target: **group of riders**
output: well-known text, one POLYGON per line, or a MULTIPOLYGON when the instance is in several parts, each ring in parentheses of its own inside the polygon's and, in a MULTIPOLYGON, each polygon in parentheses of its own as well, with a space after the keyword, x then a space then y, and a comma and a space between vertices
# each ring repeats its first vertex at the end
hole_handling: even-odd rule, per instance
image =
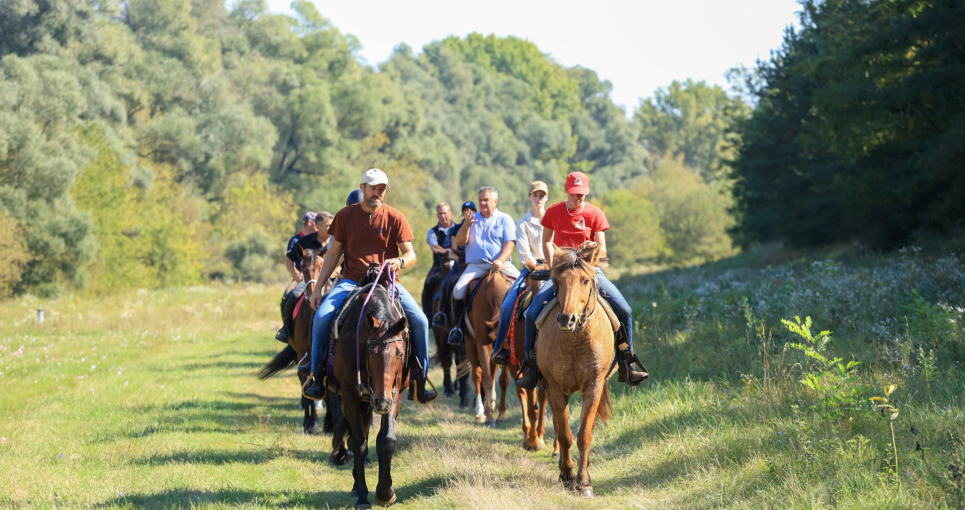
MULTIPOLYGON (((433 264, 426 279, 420 306, 404 287, 397 282, 398 298, 407 318, 414 356, 412 374, 416 401, 423 404, 436 399, 435 392, 426 389, 430 320, 433 300, 443 300, 432 320, 432 326, 453 325, 447 340, 452 346, 464 343, 463 323, 471 281, 493 271, 515 281, 502 304, 498 330, 493 349, 493 362, 504 365, 511 359, 506 338, 517 302, 532 267, 553 266, 554 246, 576 248, 588 241, 597 242, 605 254, 606 248, 605 233, 610 227, 603 211, 585 200, 590 192, 589 177, 580 171, 568 174, 565 186, 566 199, 546 208, 549 191, 545 182, 537 181, 529 185, 530 210, 516 223, 508 213, 498 210, 499 193, 492 187, 480 187, 476 203, 470 200, 462 204, 462 223, 455 223, 450 205, 444 202, 435 207, 438 223, 427 231, 426 241, 433 253, 433 264), (442 288, 452 287, 451 297, 434 292, 438 280, 445 279, 442 288), (521 273, 511 261, 514 248, 524 266, 521 273), (445 273, 444 260, 454 258, 462 262, 445 273), (455 278, 455 285, 445 285, 455 278)), ((315 313, 311 329, 312 345, 309 361, 299 365, 299 370, 312 378, 303 391, 304 396, 317 401, 325 396, 326 363, 322 361, 327 350, 332 323, 346 300, 373 264, 394 272, 415 266, 414 235, 404 214, 384 202, 389 186, 388 176, 378 168, 365 171, 359 187, 349 194, 344 208, 334 214, 309 212, 302 217, 303 229, 289 240, 286 265, 293 279, 285 291, 280 305, 284 324, 275 338, 286 343, 292 329, 293 312, 307 285, 302 276, 300 253, 313 249, 325 258, 308 302, 315 313)), ((648 379, 648 374, 633 352, 631 308, 617 287, 597 267, 596 282, 600 294, 610 306, 621 324, 615 338, 619 380, 635 386, 648 379)), ((518 387, 533 389, 541 379, 536 355, 537 319, 555 295, 552 281, 545 281, 525 312, 525 368, 515 381, 518 387)))

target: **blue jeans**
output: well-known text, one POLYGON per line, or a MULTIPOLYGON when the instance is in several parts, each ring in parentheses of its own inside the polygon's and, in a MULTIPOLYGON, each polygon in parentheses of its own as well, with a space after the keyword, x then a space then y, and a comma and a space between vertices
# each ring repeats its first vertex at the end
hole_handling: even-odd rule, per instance
POLYGON ((519 295, 523 292, 526 284, 525 280, 530 271, 528 267, 524 266, 513 286, 508 289, 500 310, 500 316, 499 327, 493 348, 493 352, 499 352, 501 345, 508 333, 509 324, 516 319, 512 315, 514 307, 519 295))
MULTIPOLYGON (((357 286, 357 282, 349 280, 342 280, 325 296, 315 315, 312 333, 312 349, 311 353, 314 372, 319 374, 319 365, 323 356, 326 351, 332 324, 336 314, 350 294, 357 286)), ((428 322, 418 303, 401 284, 397 284, 400 300, 413 335, 412 341, 414 350, 426 373, 428 365, 428 322)))
MULTIPOLYGON (((633 353, 632 332, 632 312, 626 300, 617 288, 605 276, 601 270, 596 268, 596 278, 600 289, 600 293, 615 312, 621 325, 626 330, 629 350, 633 353)), ((532 303, 526 313, 525 346, 527 357, 534 347, 538 330, 535 323, 538 317, 547 304, 555 295, 555 290, 552 285, 552 281, 548 281, 535 296, 532 303)))

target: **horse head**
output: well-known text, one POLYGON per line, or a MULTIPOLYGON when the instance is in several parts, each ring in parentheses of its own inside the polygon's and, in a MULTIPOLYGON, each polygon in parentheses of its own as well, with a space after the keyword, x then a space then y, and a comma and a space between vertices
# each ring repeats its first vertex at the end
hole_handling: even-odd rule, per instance
POLYGON ((371 385, 371 395, 374 411, 379 414, 386 414, 399 397, 399 388, 402 383, 402 375, 408 344, 408 326, 406 318, 401 314, 392 301, 387 290, 381 286, 376 286, 375 292, 365 311, 363 326, 359 334, 359 340, 366 339, 365 346, 366 364, 371 385))
POLYGON ((595 268, 603 266, 602 251, 598 242, 583 242, 579 249, 554 247, 554 260, 551 276, 559 302, 559 312, 557 316, 557 322, 561 330, 569 332, 580 331, 588 318, 596 309, 597 286, 595 268))
POLYGON ((441 260, 442 273, 445 274, 449 272, 454 267, 458 264, 458 255, 451 249, 447 248, 442 255, 441 260))
POLYGON ((297 245, 296 246, 300 253, 301 263, 301 270, 303 279, 306 283, 305 293, 309 297, 313 292, 318 278, 320 274, 323 259, 321 250, 304 250, 301 246, 297 245))

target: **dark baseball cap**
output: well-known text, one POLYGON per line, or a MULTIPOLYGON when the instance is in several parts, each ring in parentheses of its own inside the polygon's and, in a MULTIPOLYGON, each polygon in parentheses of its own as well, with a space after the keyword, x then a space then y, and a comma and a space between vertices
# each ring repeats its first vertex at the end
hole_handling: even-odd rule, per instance
POLYGON ((305 224, 306 223, 310 221, 314 222, 316 220, 317 214, 314 212, 307 212, 303 215, 302 220, 305 224))
POLYGON ((462 204, 462 206, 460 210, 464 210, 467 208, 471 209, 476 212, 478 212, 476 205, 473 201, 467 201, 462 204))
POLYGON ((362 198, 362 193, 361 189, 355 189, 351 192, 350 192, 346 200, 346 206, 354 205, 355 204, 361 202, 362 198))

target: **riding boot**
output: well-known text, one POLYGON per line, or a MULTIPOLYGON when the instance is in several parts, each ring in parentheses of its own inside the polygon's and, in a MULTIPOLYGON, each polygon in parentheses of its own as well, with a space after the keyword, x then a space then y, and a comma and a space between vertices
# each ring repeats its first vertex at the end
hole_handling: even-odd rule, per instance
POLYGON ((620 335, 616 346, 618 367, 618 381, 627 383, 631 386, 635 386, 647 380, 650 375, 647 370, 636 356, 629 350, 624 337, 620 335), (637 371, 634 365, 639 364, 643 371, 637 371))
POLYGON ((535 347, 523 364, 528 369, 525 374, 524 374, 515 380, 516 387, 517 386, 524 389, 535 389, 541 377, 541 375, 537 363, 536 352, 535 347))
POLYGON ((502 345, 500 350, 492 355, 492 361, 499 365, 508 365, 510 361, 510 354, 509 349, 502 345))
POLYGON ((307 387, 303 390, 303 396, 309 399, 317 401, 324 399, 326 391, 324 382, 325 376, 325 369, 320 366, 316 373, 312 384, 307 387))
POLYGON ((427 377, 421 367, 415 365, 412 369, 412 376, 416 386, 416 402, 420 404, 426 404, 434 400, 439 396, 433 391, 426 389, 427 377))
POLYGON ((463 299, 459 299, 453 298, 452 302, 453 306, 453 327, 447 340, 450 345, 464 345, 464 335, 461 326, 464 322, 465 304, 463 299))
POLYGON ((278 331, 275 336, 275 339, 286 344, 288 342, 289 334, 289 320, 286 313, 286 303, 289 296, 287 292, 281 299, 280 308, 283 321, 283 326, 278 331))

